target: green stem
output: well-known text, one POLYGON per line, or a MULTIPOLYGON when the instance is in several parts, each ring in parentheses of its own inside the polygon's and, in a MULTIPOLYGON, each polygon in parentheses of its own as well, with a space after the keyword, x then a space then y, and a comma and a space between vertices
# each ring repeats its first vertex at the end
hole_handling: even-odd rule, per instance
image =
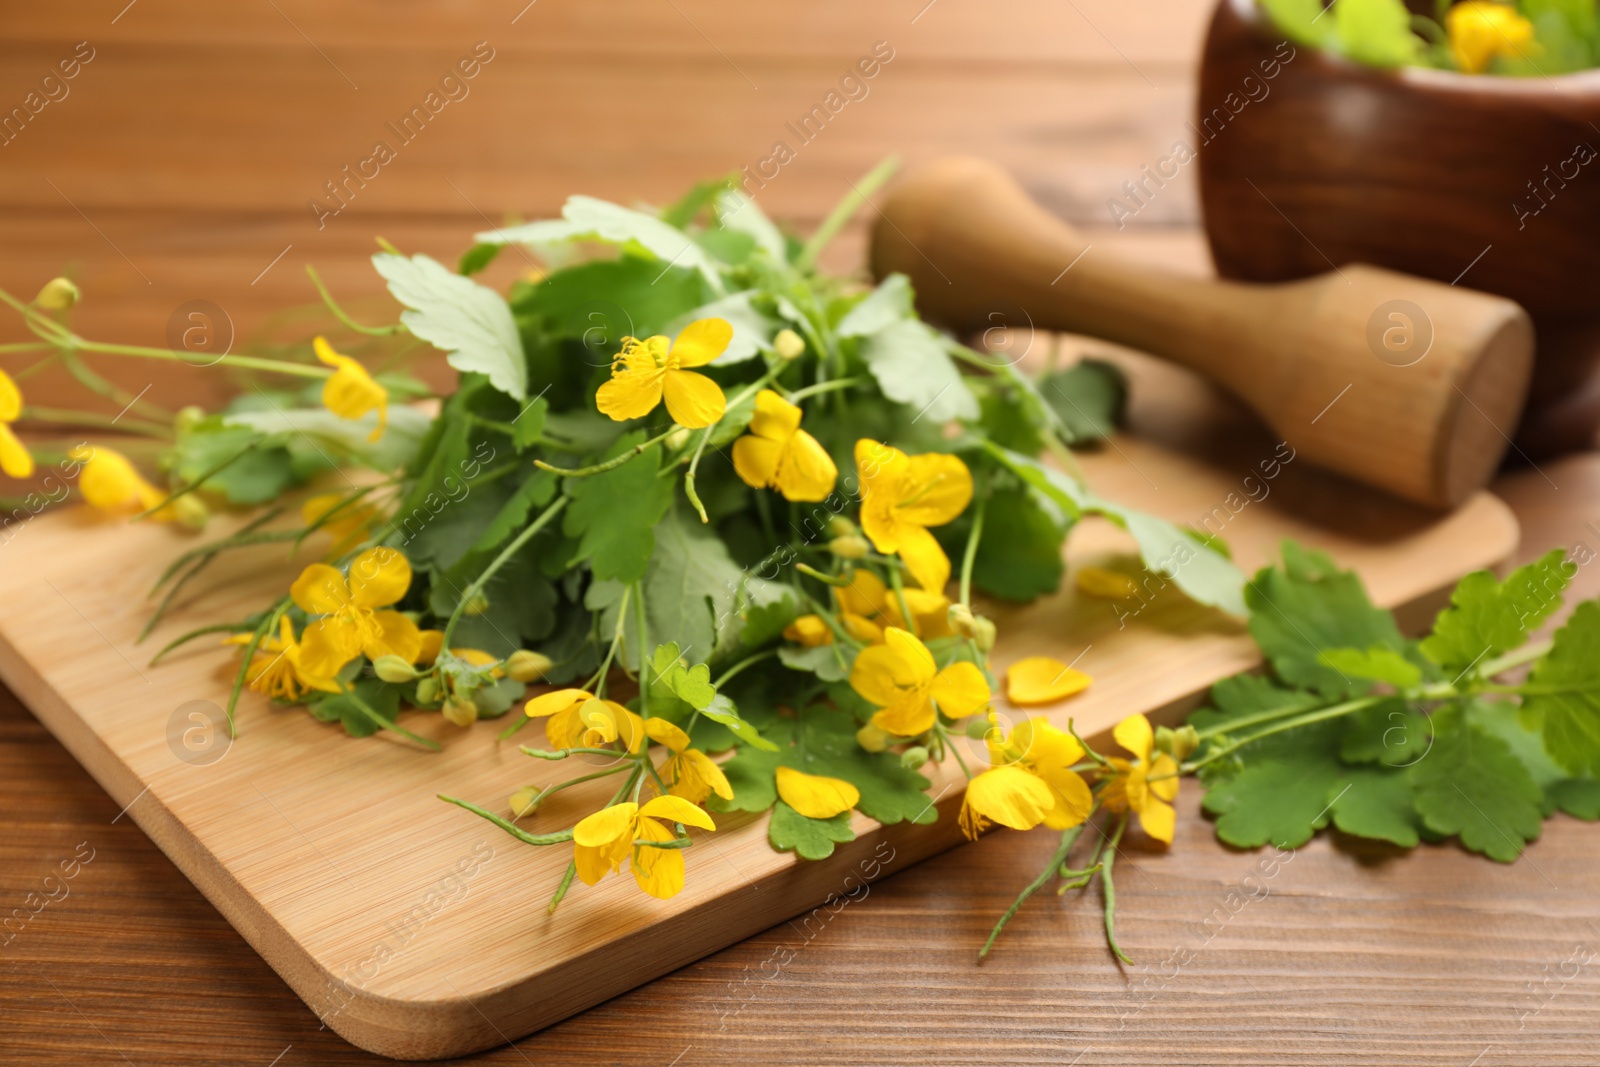
POLYGON ((624 772, 630 769, 625 763, 616 766, 570 779, 545 788, 535 795, 524 810, 515 812, 515 817, 519 818, 536 809, 548 796, 574 785, 624 772))
POLYGON ((638 666, 639 712, 642 718, 649 718, 649 666, 647 636, 647 618, 645 601, 642 591, 642 584, 637 582, 634 585, 634 603, 638 650, 637 657, 638 666))
POLYGON ((490 578, 526 544, 563 510, 570 498, 562 497, 548 507, 506 547, 468 587, 461 597, 445 627, 441 647, 445 649, 451 648, 451 638, 467 604, 480 594, 490 578))
POLYGON ((130 410, 143 411, 146 417, 156 421, 171 421, 172 415, 137 397, 104 378, 90 368, 69 348, 61 348, 58 353, 62 364, 80 385, 130 410))
POLYGON ((849 388, 857 385, 870 383, 874 380, 869 376, 862 375, 826 381, 792 391, 788 394, 787 399, 792 403, 797 403, 801 400, 816 395, 849 388))
POLYGON ((805 271, 812 268, 820 254, 837 234, 847 225, 861 205, 867 203, 870 196, 889 181, 899 167, 898 157, 889 157, 869 171, 833 209, 805 244, 794 264, 796 270, 805 271))
MULTIPOLYGON (((1297 705, 1286 705, 1230 720, 1199 732, 1197 736, 1202 740, 1224 733, 1234 733, 1239 729, 1302 714, 1316 709, 1303 704, 1297 705)), ((1370 703, 1372 698, 1359 698, 1370 703)))
POLYGON ((1552 638, 1531 643, 1488 662, 1481 669, 1482 676, 1487 678, 1496 676, 1512 669, 1543 657, 1553 646, 1552 638))
POLYGON ((1127 825, 1129 814, 1125 812, 1120 819, 1116 828, 1105 849, 1100 872, 1103 890, 1105 927, 1108 944, 1115 955, 1125 963, 1132 965, 1133 961, 1123 952, 1116 939, 1114 922, 1115 914, 1115 889, 1112 872, 1112 868, 1117 854, 1117 847, 1127 825))
POLYGON ((686 497, 694 508, 703 524, 709 523, 709 518, 696 489, 696 480, 699 463, 715 426, 707 426, 703 432, 691 459, 685 476, 684 487, 686 497))
POLYGON ((1084 823, 1064 830, 1057 849, 1050 861, 1040 873, 1020 894, 995 925, 979 954, 980 960, 986 957, 999 935, 1027 899, 1040 889, 1063 863, 1083 831, 1084 823))
POLYGON ((569 889, 576 874, 576 866, 575 861, 569 864, 559 885, 548 906, 547 914, 553 914, 569 889))
POLYGON ((442 794, 437 794, 438 799, 465 809, 476 814, 497 826, 519 840, 532 845, 548 845, 564 843, 572 839, 572 829, 545 835, 531 834, 502 817, 479 806, 458 798, 442 794))
POLYGON ((713 682, 714 688, 720 689, 734 677, 749 667, 757 663, 777 656, 777 649, 770 649, 752 655, 738 662, 732 666, 713 682))
POLYGON ((0 352, 5 354, 38 351, 45 351, 54 347, 45 341, 37 342, 23 342, 0 344, 0 352))
POLYGON ((521 751, 530 757, 552 761, 562 760, 573 754, 591 754, 612 757, 616 757, 619 753, 615 750, 591 747, 572 747, 555 750, 544 750, 521 746, 521 751))
POLYGON ((891 568, 888 572, 891 580, 891 585, 899 605, 906 628, 911 633, 920 637, 916 621, 911 612, 904 594, 903 583, 899 570, 891 568))
POLYGON ((566 477, 573 478, 587 477, 603 473, 621 466, 662 441, 676 431, 678 427, 674 426, 662 433, 625 451, 616 457, 588 467, 573 469, 568 469, 555 466, 538 459, 533 460, 535 467, 566 477))
MULTIPOLYGON (((229 354, 218 358, 207 366, 223 365, 245 369, 251 369, 309 378, 326 379, 333 374, 333 368, 266 358, 229 354)), ((93 342, 74 336, 67 342, 70 347, 84 351, 113 355, 189 363, 194 354, 149 347, 93 342)))
POLYGON ((983 529, 987 499, 987 494, 979 492, 971 528, 963 556, 959 589, 960 603, 970 609, 971 581, 976 555, 983 529))
POLYGON ((169 439, 173 436, 170 427, 155 422, 138 419, 126 419, 97 413, 83 412, 28 404, 22 410, 20 418, 72 426, 85 426, 124 431, 161 439, 169 439))
POLYGON ((306 271, 325 304, 338 320, 348 328, 356 332, 372 336, 389 336, 402 331, 406 328, 399 323, 386 327, 368 327, 354 321, 336 302, 321 280, 313 266, 307 264, 306 271))
POLYGON ((1171 774, 1151 776, 1149 781, 1190 773, 1247 745, 1277 733, 1349 714, 1375 704, 1388 698, 1377 696, 1349 701, 1322 709, 1306 715, 1279 722, 1268 728, 1251 735, 1209 754, 1203 759, 1185 765, 1178 771, 1171 774))

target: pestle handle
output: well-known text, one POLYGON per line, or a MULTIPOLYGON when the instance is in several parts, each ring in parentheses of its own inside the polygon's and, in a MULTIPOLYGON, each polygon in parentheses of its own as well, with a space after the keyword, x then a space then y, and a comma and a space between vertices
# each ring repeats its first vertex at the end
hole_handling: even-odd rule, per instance
POLYGON ((962 331, 994 325, 996 315, 1039 328, 1080 333, 1133 347, 1191 368, 1228 387, 1311 462, 1435 508, 1455 506, 1486 484, 1499 464, 1522 406, 1532 365, 1533 335, 1527 313, 1510 300, 1372 267, 1352 264, 1301 282, 1259 285, 1196 278, 1128 262, 1096 247, 1033 201, 1003 170, 981 159, 950 159, 927 166, 892 189, 873 232, 871 258, 878 277, 899 271, 911 277, 923 316, 962 331))

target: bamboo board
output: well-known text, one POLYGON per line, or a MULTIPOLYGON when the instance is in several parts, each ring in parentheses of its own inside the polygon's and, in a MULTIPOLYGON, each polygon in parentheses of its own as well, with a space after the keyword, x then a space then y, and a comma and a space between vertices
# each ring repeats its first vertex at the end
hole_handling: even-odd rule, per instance
MULTIPOLYGON (((151 668, 147 656, 167 638, 197 624, 243 615, 283 590, 301 565, 265 551, 219 563, 202 590, 143 646, 134 646, 154 576, 187 541, 166 527, 108 524, 75 509, 12 526, 0 562, 0 676, 326 1023, 354 1044, 395 1058, 456 1056, 522 1036, 958 842, 959 774, 952 765, 930 772, 941 817, 935 825, 882 827, 857 814, 858 840, 811 864, 770 850, 764 817, 725 816, 687 852, 687 889, 671 902, 644 897, 626 876, 574 889, 553 918, 544 907, 570 856, 565 848, 532 849, 433 795, 448 792, 498 809, 512 790, 549 770, 494 739, 501 725, 485 722, 462 735, 435 716, 407 715, 408 727, 446 743, 438 755, 380 737, 356 741, 298 711, 282 711, 248 693, 240 708, 240 737, 230 745, 204 724, 227 699, 231 651, 208 645, 151 668)), ((1325 549, 1362 573, 1375 599, 1418 621, 1460 574, 1506 560, 1517 544, 1517 525, 1504 504, 1484 493, 1450 516, 1429 516, 1293 464, 1268 483, 1249 465, 1205 463, 1122 437, 1086 464, 1091 483, 1105 496, 1185 522, 1213 515, 1247 571, 1263 563, 1284 536, 1325 549)), ((1212 682, 1259 661, 1243 627, 1185 601, 1171 588, 1122 607, 1076 595, 1069 580, 1059 595, 995 613, 1001 636, 995 666, 1032 653, 1072 660, 1097 679, 1091 689, 1050 713, 1096 736, 1133 710, 1169 722, 1195 704, 1212 682)), ((1068 564, 1128 564, 1132 544, 1122 532, 1096 519, 1073 531, 1068 564)), ((570 822, 605 801, 603 781, 562 793, 527 824, 535 832, 570 822)))

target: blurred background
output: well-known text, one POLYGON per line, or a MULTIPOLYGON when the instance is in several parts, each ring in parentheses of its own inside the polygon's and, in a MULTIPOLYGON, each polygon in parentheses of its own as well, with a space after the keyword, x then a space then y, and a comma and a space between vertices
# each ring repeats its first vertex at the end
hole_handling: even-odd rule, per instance
MULTIPOLYGON (((555 215, 568 194, 664 204, 697 180, 740 171, 760 205, 778 221, 809 230, 880 159, 897 153, 908 166, 952 152, 984 155, 1013 170, 1036 198, 1104 243, 1184 269, 1208 270, 1192 163, 1118 226, 1108 201, 1169 153, 1192 119, 1195 71, 1212 0, 881 0, 875 3, 752 4, 733 0, 352 0, 338 4, 276 0, 205 6, 171 0, 89 0, 75 4, 9 5, 0 71, 1 286, 25 300, 63 269, 84 289, 74 328, 95 339, 169 347, 196 322, 236 333, 235 350, 273 326, 272 313, 316 302, 304 268, 310 263, 351 307, 392 308, 368 262, 375 234, 451 263, 481 228, 555 215), (77 59, 77 75, 61 80, 59 62, 77 59), (55 72, 51 97, 39 93, 41 79, 55 72)), ((100 360, 107 374, 162 406, 223 402, 231 388, 216 370, 100 360)), ((860 269, 869 210, 828 256, 833 269, 860 269)), ((503 255, 488 278, 497 283, 528 264, 503 255)), ((35 392, 81 388, 41 374, 35 392)), ((26 339, 21 322, 8 321, 0 340, 26 339)))

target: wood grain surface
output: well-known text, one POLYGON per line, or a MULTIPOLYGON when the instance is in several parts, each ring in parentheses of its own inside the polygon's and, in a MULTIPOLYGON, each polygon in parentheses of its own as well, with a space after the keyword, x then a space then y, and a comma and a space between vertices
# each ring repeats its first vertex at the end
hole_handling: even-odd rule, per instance
MULTIPOLYGON (((755 163, 879 39, 897 48, 882 76, 760 194, 768 212, 802 226, 818 218, 858 174, 892 151, 911 163, 958 151, 988 155, 1012 168, 1049 209, 1091 230, 1089 240, 1183 270, 1209 271, 1190 166, 1117 227, 1108 203, 1184 137, 1209 0, 1027 0, 790 4, 486 0, 208 5, 172 0, 91 0, 77 5, 8 5, 0 59, 0 107, 16 105, 80 41, 91 40, 97 57, 0 155, 0 285, 25 296, 67 264, 89 293, 79 323, 89 336, 162 345, 173 309, 189 299, 214 300, 248 337, 277 309, 312 299, 301 271, 313 262, 343 295, 379 292, 366 260, 373 233, 445 258, 485 219, 549 214, 569 192, 663 200, 690 179, 755 163), (478 39, 500 49, 471 90, 321 231, 306 203, 478 39)), ((1120 934, 1137 965, 1122 970, 1104 954, 1096 900, 1035 900, 988 963, 972 962, 986 929, 1052 848, 1042 835, 999 833, 892 876, 827 921, 781 925, 549 1029, 469 1061, 502 1064, 929 1063, 1591 1065, 1600 1024, 1600 979, 1575 961, 1600 948, 1595 828, 1559 816, 1522 861, 1505 868, 1444 845, 1406 856, 1324 835, 1301 849, 1264 898, 1218 925, 1217 909, 1262 857, 1218 846, 1187 788, 1171 852, 1128 852, 1120 934), (1176 948, 1197 953, 1179 970, 1165 962, 1176 948)), ((273 1066, 380 1062, 329 1031, 21 704, 0 692, 0 912, 60 885, 63 861, 78 874, 0 953, 0 1063, 273 1066)), ((1497 485, 1524 524, 1523 557, 1556 543, 1600 545, 1600 459, 1584 455, 1514 476, 1497 485)), ((1252 422, 1169 367, 1136 366, 1134 419, 1141 436, 1223 460, 1252 422)), ((167 406, 228 395, 216 372, 111 365, 113 378, 167 406)), ((1362 530, 1381 508, 1331 506, 1332 495, 1310 490, 1294 506, 1362 530)), ((864 233, 857 227, 834 250, 835 268, 860 265, 864 233)), ((1576 583, 1585 596, 1600 592, 1592 567, 1576 583)))

